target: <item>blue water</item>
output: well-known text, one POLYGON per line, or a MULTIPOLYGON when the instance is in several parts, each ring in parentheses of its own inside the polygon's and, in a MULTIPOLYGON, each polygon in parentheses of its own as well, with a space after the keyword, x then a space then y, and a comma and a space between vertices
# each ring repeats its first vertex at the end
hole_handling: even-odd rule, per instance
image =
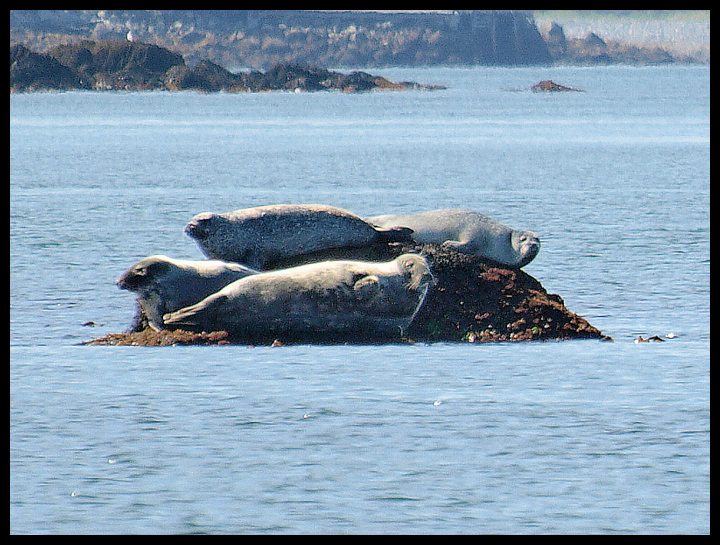
POLYGON ((710 460, 709 357, 710 333, 709 66, 648 68, 449 68, 376 70, 390 79, 446 84, 448 90, 435 92, 204 94, 191 93, 45 93, 10 96, 10 531, 23 533, 709 533, 710 460), (475 208, 514 227, 536 231, 544 244, 538 257, 525 270, 616 342, 586 341, 485 345, 440 343, 396 346, 186 347, 151 348, 79 346, 80 342, 127 329, 135 312, 132 294, 118 290, 113 281, 136 260, 154 253, 199 260, 203 255, 181 229, 194 214, 282 202, 318 202, 343 207, 361 215, 455 207, 475 208), (524 89, 544 78, 587 90, 583 93, 534 94, 524 89), (634 344, 637 335, 676 335, 662 343, 634 344))

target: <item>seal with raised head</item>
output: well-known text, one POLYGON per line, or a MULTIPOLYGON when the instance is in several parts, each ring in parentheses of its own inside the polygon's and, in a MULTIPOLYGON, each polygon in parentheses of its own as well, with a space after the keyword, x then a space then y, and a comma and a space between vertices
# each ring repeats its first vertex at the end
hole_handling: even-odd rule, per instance
POLYGON ((410 324, 423 302, 429 286, 434 280, 426 260, 418 254, 404 254, 391 261, 383 263, 356 261, 327 261, 267 272, 237 280, 196 304, 164 316, 165 327, 204 331, 223 330, 233 334, 252 338, 273 335, 303 336, 308 335, 366 339, 378 336, 397 336, 403 333, 410 324))
POLYGON ((406 228, 377 228, 355 215, 342 209, 323 205, 298 205, 280 204, 244 209, 225 214, 203 213, 197 215, 185 226, 185 232, 196 241, 204 253, 210 258, 242 263, 256 269, 265 269, 270 262, 329 249, 366 246, 376 242, 398 242, 411 240, 411 231, 406 228))
POLYGON ((474 211, 458 209, 441 209, 408 215, 382 215, 369 218, 369 222, 381 228, 404 227, 412 229, 412 237, 416 242, 424 244, 441 244, 465 253, 488 259, 497 263, 517 268, 525 266, 532 261, 539 252, 540 242, 534 232, 514 230, 486 216, 474 211))
POLYGON ((119 288, 135 292, 141 310, 147 318, 149 326, 157 330, 164 329, 163 315, 194 304, 236 280, 259 272, 242 265, 214 260, 200 261, 173 259, 163 255, 152 255, 139 261, 124 273, 116 282, 119 288))

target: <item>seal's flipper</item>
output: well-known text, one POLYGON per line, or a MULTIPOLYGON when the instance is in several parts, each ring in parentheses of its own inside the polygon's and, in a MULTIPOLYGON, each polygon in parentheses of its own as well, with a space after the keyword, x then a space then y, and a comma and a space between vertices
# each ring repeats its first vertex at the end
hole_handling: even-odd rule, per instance
POLYGON ((198 324, 197 316, 195 313, 195 307, 198 305, 192 305, 194 306, 184 308, 174 312, 165 314, 163 316, 163 320, 166 326, 173 328, 181 326, 197 326, 198 324))
POLYGON ((354 293, 359 300, 366 301, 378 295, 381 290, 379 278, 375 275, 368 275, 358 280, 354 285, 354 293))
POLYGON ((228 300, 227 295, 221 294, 215 294, 198 303, 164 315, 163 320, 165 324, 169 329, 182 328, 188 328, 195 331, 200 330, 204 330, 209 327, 212 331, 212 318, 215 308, 228 300))
POLYGON ((470 246, 468 242, 463 242, 452 240, 447 240, 442 243, 442 246, 445 247, 452 248, 459 252, 464 253, 471 253, 469 246, 470 246))
POLYGON ((384 242, 388 243, 393 242, 409 242, 413 241, 412 235, 414 231, 412 229, 405 227, 391 227, 389 228, 376 228, 378 235, 378 242, 384 242))

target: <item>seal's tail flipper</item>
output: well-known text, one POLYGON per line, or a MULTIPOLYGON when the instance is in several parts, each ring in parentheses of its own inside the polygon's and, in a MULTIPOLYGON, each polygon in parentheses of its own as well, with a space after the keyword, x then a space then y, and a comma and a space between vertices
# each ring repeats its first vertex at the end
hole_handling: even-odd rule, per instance
POLYGON ((391 227, 387 228, 375 228, 379 235, 378 241, 387 243, 394 242, 409 242, 413 240, 412 233, 413 235, 413 230, 406 227, 391 227))
POLYGON ((188 329, 192 331, 211 330, 207 327, 212 325, 212 308, 225 301, 227 296, 214 294, 209 297, 195 304, 164 315, 163 320, 167 329, 188 329))
POLYGON ((183 328, 195 328, 199 326, 199 320, 191 307, 187 307, 171 313, 165 314, 163 317, 164 324, 168 329, 183 328))

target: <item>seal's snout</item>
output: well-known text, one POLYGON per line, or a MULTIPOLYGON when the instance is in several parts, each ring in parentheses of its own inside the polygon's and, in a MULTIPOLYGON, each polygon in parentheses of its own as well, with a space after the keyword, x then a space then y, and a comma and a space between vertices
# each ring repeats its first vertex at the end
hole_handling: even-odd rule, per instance
POLYGON ((205 240, 209 235, 210 231, 209 226, 210 228, 211 217, 208 215, 199 215, 194 218, 186 225, 184 230, 186 234, 198 240, 205 240))
POLYGON ((420 284, 421 286, 426 285, 431 287, 436 285, 438 281, 436 277, 428 270, 427 272, 423 274, 420 284))
POLYGON ((201 240, 207 236, 202 234, 202 230, 199 226, 198 223, 193 220, 185 226, 184 231, 188 236, 201 240))
POLYGON ((523 258, 522 260, 523 264, 526 264, 533 260, 538 254, 540 249, 540 242, 532 241, 525 244, 522 252, 523 258))
POLYGON ((539 252, 540 246, 540 242, 536 235, 528 232, 522 235, 520 239, 520 243, 524 254, 530 254, 535 255, 539 252))
POLYGON ((118 278, 115 283, 121 289, 132 291, 136 289, 139 285, 138 278, 136 274, 132 271, 128 271, 118 278))

